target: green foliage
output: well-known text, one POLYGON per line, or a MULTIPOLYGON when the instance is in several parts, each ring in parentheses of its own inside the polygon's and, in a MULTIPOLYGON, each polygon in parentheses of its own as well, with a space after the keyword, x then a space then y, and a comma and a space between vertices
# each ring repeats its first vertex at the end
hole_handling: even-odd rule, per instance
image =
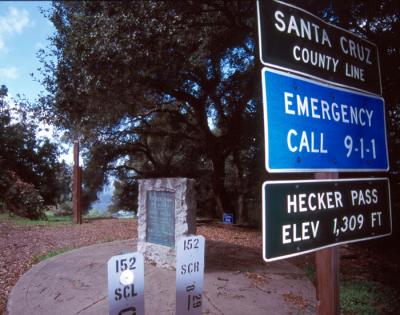
POLYGON ((63 217, 56 216, 51 212, 50 211, 46 211, 44 215, 45 216, 42 216, 40 220, 32 220, 25 217, 21 217, 16 215, 13 213, 3 212, 5 213, 0 214, 0 220, 6 220, 10 221, 15 224, 19 225, 38 226, 57 226, 61 224, 69 223, 73 222, 71 216, 61 216, 63 217))
POLYGON ((341 282, 340 293, 340 299, 341 313, 359 315, 390 314, 394 314, 398 311, 397 307, 400 301, 399 298, 394 291, 378 283, 364 280, 349 280, 341 282))
POLYGON ((56 214, 60 216, 64 215, 65 214, 72 214, 73 210, 73 205, 71 200, 65 200, 57 206, 56 210, 56 214))
POLYGON ((7 210, 12 212, 18 216, 36 220, 45 218, 44 210, 45 210, 43 199, 39 192, 32 184, 22 181, 16 174, 12 172, 8 172, 7 177, 0 178, 0 184, 5 192, 3 199, 6 206, 7 210))
MULTIPOLYGON (((107 173, 124 173, 130 178, 164 176, 179 176, 198 177, 207 174, 220 213, 228 208, 235 208, 236 195, 228 193, 225 181, 225 162, 228 156, 252 145, 254 137, 260 137, 261 131, 251 127, 251 136, 244 131, 245 123, 255 111, 256 79, 254 57, 255 18, 254 1, 232 1, 228 7, 223 1, 206 1, 202 2, 182 1, 84 2, 55 2, 48 15, 58 31, 52 39, 54 57, 58 58, 56 63, 46 62, 44 51, 42 55, 44 79, 49 95, 42 99, 41 105, 47 118, 68 129, 70 138, 74 139, 79 136, 88 149, 85 189, 84 195, 86 205, 95 198, 96 191, 105 183, 107 173)), ((241 171, 238 182, 245 177, 241 171)), ((239 159, 235 159, 235 163, 244 163, 239 159)))
POLYGON ((55 213, 52 211, 46 211, 46 213, 47 223, 50 224, 64 222, 72 222, 72 215, 63 215, 61 216, 56 213, 55 213))
MULTIPOLYGON (((377 282, 362 280, 354 280, 348 279, 340 282, 340 303, 341 313, 354 315, 383 314, 396 314, 398 311, 397 306, 400 302, 400 297, 396 291, 377 282)), ((315 264, 306 264, 304 267, 304 271, 307 277, 313 282, 315 281, 316 277, 315 264)))
POLYGON ((128 178, 123 174, 119 179, 114 181, 114 191, 112 199, 112 203, 109 207, 109 212, 115 212, 119 210, 133 211, 136 212, 138 207, 138 202, 137 204, 138 196, 138 183, 134 180, 128 178))
MULTIPOLYGON (((51 41, 51 50, 41 52, 43 83, 48 92, 38 105, 45 118, 66 129, 66 138, 71 140, 80 139, 86 148, 86 168, 84 176, 84 204, 88 206, 96 197, 96 193, 106 182, 109 174, 131 181, 145 177, 180 176, 194 177, 204 184, 199 190, 212 195, 213 203, 205 195, 200 202, 202 208, 211 206, 212 215, 235 211, 239 221, 247 219, 247 209, 255 209, 254 204, 260 204, 259 186, 265 177, 263 165, 261 100, 259 86, 259 65, 257 56, 255 0, 209 1, 150 1, 102 2, 85 1, 75 2, 54 2, 53 7, 47 14, 57 30, 51 41), (47 61, 45 53, 54 55, 56 62, 47 61)), ((356 0, 337 3, 322 1, 293 1, 333 23, 349 29, 377 43, 380 50, 385 98, 391 111, 399 105, 399 95, 396 90, 399 81, 399 35, 398 1, 385 0, 376 2, 356 0)), ((393 170, 392 176, 398 188, 398 165, 396 156, 398 133, 390 121, 390 135, 393 170)), ((127 196, 132 203, 134 195, 123 194, 115 197, 122 200, 127 196)), ((260 218, 253 214, 255 221, 260 218)))
POLYGON ((18 215, 33 219, 41 219, 46 206, 57 203, 62 193, 69 189, 68 184, 68 174, 66 164, 58 162, 58 150, 55 144, 46 139, 36 137, 37 125, 30 112, 23 103, 19 103, 13 110, 6 101, 7 93, 7 88, 3 85, 0 89, 0 144, 1 148, 0 155, 0 198, 5 210, 11 211, 18 215))
MULTIPOLYGON (((367 1, 360 0, 342 1, 330 1, 308 0, 305 4, 303 0, 294 0, 293 3, 305 8, 322 17, 331 23, 336 24, 357 34, 369 40, 377 45, 379 54, 383 93, 383 97, 385 101, 385 108, 387 112, 387 128, 390 168, 389 176, 391 181, 392 199, 393 208, 400 206, 400 163, 399 159, 400 153, 400 113, 400 94, 398 90, 400 83, 400 20, 399 16, 400 8, 400 2, 395 0, 367 1)), ((400 237, 400 216, 396 211, 393 211, 393 219, 394 235, 400 237)))

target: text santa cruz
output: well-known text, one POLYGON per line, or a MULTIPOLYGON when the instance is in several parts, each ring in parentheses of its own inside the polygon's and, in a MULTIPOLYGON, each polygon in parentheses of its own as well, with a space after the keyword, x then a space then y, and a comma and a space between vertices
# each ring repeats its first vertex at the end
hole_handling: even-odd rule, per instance
POLYGON ((258 1, 260 48, 261 61, 264 65, 305 75, 312 78, 318 78, 333 83, 380 95, 381 93, 380 73, 377 47, 372 43, 346 30, 326 22, 320 18, 298 7, 279 1, 258 1))
MULTIPOLYGON (((332 43, 325 28, 320 28, 319 25, 303 19, 301 18, 298 19, 292 15, 288 17, 282 12, 278 10, 274 13, 275 20, 274 27, 280 32, 284 32, 319 43, 323 46, 326 45, 332 48, 332 43)), ((297 45, 294 45, 292 51, 293 57, 295 60, 331 71, 336 72, 340 59, 297 45)), ((372 64, 371 55, 371 49, 342 35, 339 40, 339 44, 341 51, 345 54, 357 59, 362 62, 370 65, 372 64)), ((345 75, 361 81, 365 81, 364 70, 363 68, 355 66, 346 62, 345 65, 345 75)))

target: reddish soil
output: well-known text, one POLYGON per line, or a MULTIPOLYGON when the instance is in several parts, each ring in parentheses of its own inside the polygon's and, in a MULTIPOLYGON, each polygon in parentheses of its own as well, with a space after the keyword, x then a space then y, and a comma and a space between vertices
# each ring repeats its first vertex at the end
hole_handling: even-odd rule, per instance
MULTIPOLYGON (((9 220, 0 220, 0 315, 5 311, 8 295, 17 281, 35 262, 35 258, 55 250, 70 249, 108 241, 129 239, 137 237, 137 225, 135 220, 111 219, 86 221, 81 225, 74 225, 70 223, 62 223, 46 226, 29 226, 15 225, 9 220)), ((341 261, 341 278, 357 278, 381 282, 400 292, 400 253, 386 248, 381 244, 387 244, 380 241, 371 241, 352 245, 346 245, 340 247, 341 261)), ((252 255, 247 255, 247 259, 262 260, 262 238, 260 230, 217 224, 200 225, 197 230, 198 234, 204 235, 209 243, 210 248, 217 248, 221 253, 219 260, 209 263, 234 268, 238 266, 232 266, 232 257, 236 256, 235 264, 244 266, 248 262, 242 260, 239 254, 245 250, 252 255)), ((302 269, 314 266, 314 254, 309 254, 290 259, 302 269)))
POLYGON ((93 220, 85 223, 79 226, 68 223, 60 223, 55 225, 43 226, 30 226, 16 225, 6 220, 0 222, 0 314, 4 314, 7 301, 7 297, 13 287, 22 274, 26 272, 35 262, 34 258, 52 251, 63 249, 71 249, 107 241, 129 239, 137 236, 136 221, 128 220, 123 220, 111 219, 109 220, 93 220))

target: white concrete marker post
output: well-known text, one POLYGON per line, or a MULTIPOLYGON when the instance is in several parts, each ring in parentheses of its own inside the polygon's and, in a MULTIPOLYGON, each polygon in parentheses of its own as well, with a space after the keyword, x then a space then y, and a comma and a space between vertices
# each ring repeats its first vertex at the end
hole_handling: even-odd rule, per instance
POLYGON ((108 289, 109 311, 109 315, 144 315, 144 261, 142 253, 130 253, 128 254, 120 255, 111 257, 108 262, 108 289))
POLYGON ((202 315, 202 298, 204 278, 204 264, 205 240, 203 236, 188 236, 180 239, 177 244, 176 249, 177 254, 176 259, 176 315, 202 315))

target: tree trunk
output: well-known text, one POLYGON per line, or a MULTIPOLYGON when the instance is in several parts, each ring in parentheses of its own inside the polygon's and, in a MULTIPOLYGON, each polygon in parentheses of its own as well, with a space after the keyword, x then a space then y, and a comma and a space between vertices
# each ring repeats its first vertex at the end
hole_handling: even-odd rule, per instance
POLYGON ((214 192, 215 196, 216 206, 216 216, 222 220, 223 218, 223 213, 226 212, 225 208, 223 204, 222 197, 218 194, 214 192))
POLYGON ((238 202, 237 208, 238 215, 237 213, 237 224, 242 225, 243 225, 247 224, 248 220, 248 212, 246 206, 245 208, 244 199, 244 195, 241 191, 238 195, 238 197, 237 204, 238 202))
POLYGON ((248 210, 245 205, 245 190, 243 169, 240 163, 239 155, 240 153, 236 151, 233 155, 233 161, 237 171, 237 224, 244 225, 242 224, 247 224, 248 220, 248 210))
POLYGON ((225 158, 217 154, 217 155, 212 158, 213 167, 212 180, 212 185, 215 199, 216 203, 216 213, 219 218, 223 219, 223 213, 229 213, 230 209, 226 194, 224 182, 225 182, 225 158))

